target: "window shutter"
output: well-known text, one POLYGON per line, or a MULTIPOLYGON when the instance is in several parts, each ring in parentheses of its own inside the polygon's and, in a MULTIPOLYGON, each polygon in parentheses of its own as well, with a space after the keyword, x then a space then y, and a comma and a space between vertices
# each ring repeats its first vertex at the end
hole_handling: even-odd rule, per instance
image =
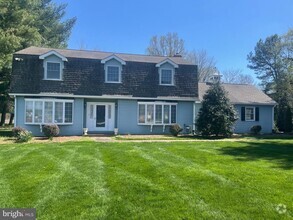
POLYGON ((256 107, 255 109, 256 113, 255 111, 256 116, 255 114, 255 120, 258 121, 259 121, 259 107, 256 107))
POLYGON ((241 107, 241 121, 245 121, 245 107, 241 107))

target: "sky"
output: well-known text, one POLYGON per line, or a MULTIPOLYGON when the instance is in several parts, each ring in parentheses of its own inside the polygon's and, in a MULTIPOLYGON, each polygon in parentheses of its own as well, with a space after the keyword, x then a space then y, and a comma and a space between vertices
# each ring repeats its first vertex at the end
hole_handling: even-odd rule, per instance
POLYGON ((68 3, 65 18, 77 17, 77 21, 74 27, 68 43, 68 48, 73 49, 78 49, 82 48, 90 50, 99 50, 104 51, 140 54, 145 54, 151 37, 155 35, 164 35, 170 32, 177 32, 180 38, 185 41, 185 48, 188 50, 206 50, 209 56, 214 57, 217 62, 217 67, 220 71, 231 69, 241 69, 244 73, 254 75, 253 71, 247 68, 247 56, 249 52, 253 51, 256 44, 259 39, 263 39, 274 34, 284 35, 289 28, 293 28, 293 0, 172 0, 70 0, 53 0, 57 3, 68 3))

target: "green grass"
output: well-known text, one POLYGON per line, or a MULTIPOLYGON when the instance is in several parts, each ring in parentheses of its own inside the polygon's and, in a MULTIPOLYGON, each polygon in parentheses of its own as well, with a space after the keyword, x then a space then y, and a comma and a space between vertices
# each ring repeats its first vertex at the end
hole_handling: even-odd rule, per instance
POLYGON ((252 140, 246 141, 164 142, 143 143, 125 142, 102 143, 86 141, 58 143, 0 144, 0 207, 33 207, 37 209, 38 219, 292 219, 293 145, 292 140, 252 140), (279 214, 276 210, 277 204, 283 204, 287 206, 286 214, 279 214))

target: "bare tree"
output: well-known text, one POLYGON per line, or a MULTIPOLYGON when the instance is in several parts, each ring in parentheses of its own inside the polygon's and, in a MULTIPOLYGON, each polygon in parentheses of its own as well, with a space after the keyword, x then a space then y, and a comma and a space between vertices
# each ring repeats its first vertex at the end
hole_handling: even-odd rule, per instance
POLYGON ((198 51, 194 50, 187 53, 186 52, 185 58, 198 66, 198 78, 199 82, 204 82, 215 72, 216 68, 216 62, 213 56, 211 58, 205 50, 200 50, 198 51))
POLYGON ((169 56, 173 56, 177 54, 184 56, 185 52, 184 41, 183 39, 179 38, 177 33, 167 33, 166 35, 158 36, 153 36, 150 41, 150 43, 147 49, 147 54, 152 55, 169 56))
POLYGON ((247 74, 243 74, 241 69, 227 69, 229 70, 224 70, 222 73, 222 82, 223 82, 231 84, 247 84, 254 85, 256 84, 255 81, 251 75, 247 74))

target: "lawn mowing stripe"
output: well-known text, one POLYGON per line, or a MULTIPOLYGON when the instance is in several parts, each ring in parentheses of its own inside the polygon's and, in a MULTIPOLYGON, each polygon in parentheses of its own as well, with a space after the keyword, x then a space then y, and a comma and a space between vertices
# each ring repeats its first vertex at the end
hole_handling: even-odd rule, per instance
MULTIPOLYGON (((76 151, 81 147, 79 147, 69 148, 71 149, 63 148, 66 151, 71 155, 68 161, 64 161, 64 158, 60 159, 52 154, 46 153, 47 158, 55 162, 60 169, 63 176, 66 173, 71 175, 73 179, 78 180, 84 183, 88 187, 92 188, 92 190, 84 192, 84 193, 93 198, 97 199, 102 204, 99 206, 91 206, 91 208, 87 207, 88 211, 80 214, 83 215, 89 216, 89 212, 96 215, 99 214, 99 216, 94 216, 101 218, 106 216, 108 207, 108 202, 109 198, 108 195, 108 191, 105 187, 105 183, 102 177, 103 173, 103 164, 102 160, 98 159, 100 157, 100 153, 96 147, 96 154, 91 156, 87 155, 87 156, 81 155, 88 160, 87 161, 91 162, 91 165, 98 165, 95 170, 95 178, 92 176, 90 177, 79 171, 75 165, 73 165, 73 161, 76 155, 82 156, 76 151)), ((56 196, 54 196, 54 199, 62 199, 64 194, 59 194, 56 196)), ((47 203, 53 197, 49 195, 46 200, 47 203)), ((54 188, 58 186, 58 184, 54 184, 54 188)), ((56 194, 55 192, 51 194, 56 194)), ((60 180, 61 174, 59 178, 60 180)), ((62 192, 65 193, 67 192, 62 192)))
MULTIPOLYGON (((62 176, 68 171, 66 169, 62 169, 61 165, 58 163, 59 161, 56 163, 59 167, 60 172, 52 174, 50 178, 50 182, 46 181, 44 185, 40 187, 40 190, 38 191, 39 197, 38 195, 39 198, 33 206, 37 209, 40 214, 45 208, 47 203, 53 198, 57 199, 58 198, 63 196, 64 190, 63 192, 58 194, 56 193, 62 176), (53 182, 53 184, 49 183, 53 182)), ((48 151, 40 151, 40 154, 44 156, 46 158, 52 161, 56 162, 56 160, 54 160, 53 156, 48 153, 48 151)), ((76 154, 76 152, 71 152, 71 154, 67 154, 67 156, 63 158, 64 160, 69 161, 66 163, 70 163, 76 154)))
MULTIPOLYGON (((165 178, 169 180, 173 186, 180 188, 180 195, 178 195, 178 199, 182 199, 183 201, 187 202, 190 208, 195 211, 199 209, 204 212, 211 218, 224 218, 226 217, 224 213, 223 213, 219 210, 214 209, 211 207, 202 199, 200 197, 194 190, 187 186, 187 184, 178 176, 174 174, 167 175, 163 172, 160 170, 157 171, 161 173, 161 174, 165 176, 165 178), (193 197, 189 196, 191 195, 195 195, 193 197)), ((177 164, 165 162, 167 161, 158 160, 151 156, 141 149, 141 147, 133 146, 134 149, 136 149, 140 156, 145 159, 150 161, 159 168, 162 165, 177 166, 175 165, 177 164)))
POLYGON ((114 172, 118 175, 121 176, 126 179, 130 179, 135 182, 136 182, 141 185, 145 186, 159 190, 163 190, 164 188, 156 184, 152 181, 151 180, 146 178, 143 176, 136 173, 136 174, 129 172, 120 168, 114 168, 114 172))
POLYGON ((210 170, 205 168, 201 165, 183 157, 175 154, 167 150, 160 147, 156 148, 163 154, 164 154, 173 158, 180 162, 181 163, 177 163, 167 162, 177 166, 182 166, 183 168, 192 170, 196 172, 200 172, 215 179, 220 181, 221 183, 230 185, 234 185, 235 183, 221 175, 217 174, 210 170), (185 165, 181 164, 183 163, 187 165, 185 165))
MULTIPOLYGON (((1 194, 0 201, 0 207, 13 207, 15 197, 11 195, 13 195, 10 184, 5 174, 9 174, 10 166, 16 163, 24 158, 33 151, 35 150, 33 148, 20 154, 19 155, 12 158, 3 157, 2 150, 1 151, 0 158, 1 163, 0 172, 1 179, 0 177, 0 196, 1 194)), ((13 149, 7 148, 9 149, 4 152, 10 152, 8 151, 14 150, 18 151, 21 149, 11 148, 13 149)))

